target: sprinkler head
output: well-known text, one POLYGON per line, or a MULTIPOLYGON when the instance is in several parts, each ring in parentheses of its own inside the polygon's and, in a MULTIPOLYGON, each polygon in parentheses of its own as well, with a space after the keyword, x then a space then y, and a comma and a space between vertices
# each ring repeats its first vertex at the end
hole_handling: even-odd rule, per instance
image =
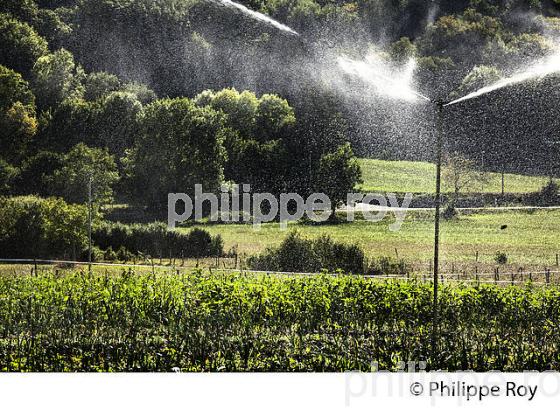
POLYGON ((448 102, 441 99, 439 99, 435 101, 434 102, 439 109, 441 110, 445 106, 449 103, 448 102))

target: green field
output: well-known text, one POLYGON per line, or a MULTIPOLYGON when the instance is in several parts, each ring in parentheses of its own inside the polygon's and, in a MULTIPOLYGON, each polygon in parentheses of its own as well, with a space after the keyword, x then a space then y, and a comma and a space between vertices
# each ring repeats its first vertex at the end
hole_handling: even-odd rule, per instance
MULTIPOLYGON (((519 210, 513 211, 473 211, 469 213, 462 213, 457 220, 442 221, 442 258, 445 263, 471 263, 475 261, 475 255, 478 250, 480 263, 492 265, 497 251, 508 254, 509 263, 518 266, 539 268, 554 267, 556 254, 560 252, 560 210, 549 210, 544 209, 532 211, 519 210)), ((379 256, 398 257, 414 263, 429 263, 433 253, 433 213, 426 211, 410 211, 399 232, 391 232, 387 226, 395 220, 388 215, 382 222, 376 223, 360 220, 330 225, 290 224, 288 230, 282 231, 277 223, 264 224, 258 232, 252 225, 238 224, 204 224, 204 228, 212 234, 221 234, 224 240, 226 250, 237 245, 241 253, 252 254, 263 251, 267 246, 278 245, 291 229, 297 229, 305 236, 312 237, 327 234, 337 241, 359 244, 366 252, 367 256, 375 257, 379 256)))
POLYGON ((0 371, 339 371, 354 370, 369 371, 375 362, 382 369, 395 370, 401 361, 428 361, 428 369, 467 370, 485 371, 558 370, 559 347, 556 320, 560 315, 560 290, 556 287, 527 287, 482 285, 474 287, 446 284, 441 287, 438 356, 430 357, 432 286, 425 283, 366 279, 361 277, 320 275, 307 277, 190 271, 185 274, 154 273, 98 269, 91 275, 75 270, 49 270, 32 277, 19 267, 1 267, 0 275, 0 371))
MULTIPOLYGON (((359 159, 359 163, 363 173, 363 184, 359 185, 358 189, 365 192, 426 193, 433 193, 435 189, 435 176, 436 168, 434 164, 423 162, 401 161, 388 161, 372 159, 359 159)), ((505 193, 527 193, 539 191, 548 181, 547 177, 540 177, 511 174, 505 174, 505 193)), ((482 193, 501 193, 501 173, 488 173, 488 182, 477 187, 473 187, 471 191, 482 193)), ((452 192, 452 188, 444 183, 443 192, 452 192)))

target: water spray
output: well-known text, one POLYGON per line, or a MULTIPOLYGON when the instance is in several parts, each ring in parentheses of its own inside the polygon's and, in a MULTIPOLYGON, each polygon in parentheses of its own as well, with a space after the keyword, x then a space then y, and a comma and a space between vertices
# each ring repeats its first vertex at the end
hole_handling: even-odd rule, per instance
POLYGON ((219 6, 228 8, 233 10, 237 10, 248 17, 274 27, 282 32, 290 35, 299 36, 299 33, 287 26, 277 21, 266 15, 256 11, 252 10, 241 4, 235 2, 231 0, 207 0, 219 6))
POLYGON ((355 60, 345 56, 339 56, 337 59, 338 66, 346 73, 357 77, 374 88, 381 94, 392 99, 402 100, 412 102, 419 100, 430 101, 430 99, 416 91, 411 86, 412 77, 416 66, 416 62, 412 59, 407 63, 405 69, 400 72, 394 70, 387 66, 387 64, 374 54, 370 54, 365 60, 355 60))
POLYGON ((480 88, 480 89, 465 96, 444 104, 446 106, 456 104, 464 101, 469 100, 505 87, 535 79, 540 79, 552 74, 560 72, 560 54, 549 56, 549 57, 535 64, 524 71, 518 73, 510 77, 502 79, 488 86, 480 88))

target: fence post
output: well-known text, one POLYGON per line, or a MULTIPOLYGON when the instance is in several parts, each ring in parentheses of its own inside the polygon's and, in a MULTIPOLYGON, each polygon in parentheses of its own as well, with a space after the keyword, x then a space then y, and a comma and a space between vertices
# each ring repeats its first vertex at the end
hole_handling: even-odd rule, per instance
POLYGON ((38 276, 37 263, 36 258, 34 258, 34 270, 36 278, 38 276))
POLYGON ((496 284, 499 280, 499 267, 496 267, 495 270, 495 275, 494 280, 495 278, 495 282, 496 284))
POLYGON ((545 272, 546 278, 546 282, 547 284, 550 283, 550 269, 547 268, 545 272))
POLYGON ((515 275, 512 271, 511 276, 511 283, 513 286, 514 282, 514 275, 515 275))

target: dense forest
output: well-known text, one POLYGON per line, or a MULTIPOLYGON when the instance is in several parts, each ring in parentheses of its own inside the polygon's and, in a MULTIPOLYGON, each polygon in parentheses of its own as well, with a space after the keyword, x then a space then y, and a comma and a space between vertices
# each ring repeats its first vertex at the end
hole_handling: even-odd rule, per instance
MULTIPOLYGON (((319 188, 325 192, 351 188, 359 178, 355 155, 394 159, 432 159, 433 106, 409 104, 387 98, 339 69, 336 61, 341 55, 359 59, 373 55, 389 70, 405 70, 414 60, 414 87, 432 99, 446 99, 463 95, 558 51, 557 39, 560 34, 560 3, 556 0, 320 0, 241 0, 248 8, 265 14, 294 29, 298 35, 249 16, 216 0, 2 0, 0 8, 0 189, 3 194, 59 196, 72 203, 85 201, 87 177, 94 180, 97 200, 119 200, 162 209, 169 192, 190 192, 198 182, 212 191, 225 181, 251 184, 255 191, 308 193, 319 188)), ((558 102, 560 82, 554 77, 504 89, 449 110, 445 122, 448 150, 458 150, 478 161, 481 151, 486 154, 485 168, 544 174, 557 173, 559 129, 558 102)))

